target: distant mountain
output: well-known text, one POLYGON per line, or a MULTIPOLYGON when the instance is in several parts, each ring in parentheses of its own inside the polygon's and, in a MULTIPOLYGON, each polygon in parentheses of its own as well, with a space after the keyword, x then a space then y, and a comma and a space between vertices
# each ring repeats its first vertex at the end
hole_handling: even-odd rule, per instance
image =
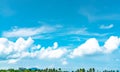
POLYGON ((29 68, 29 70, 40 70, 38 68, 34 67, 33 68, 29 68))

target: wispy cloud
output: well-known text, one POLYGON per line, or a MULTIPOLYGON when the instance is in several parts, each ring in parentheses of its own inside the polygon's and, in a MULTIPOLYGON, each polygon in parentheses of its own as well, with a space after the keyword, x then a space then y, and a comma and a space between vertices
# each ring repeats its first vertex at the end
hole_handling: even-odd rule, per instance
POLYGON ((108 25, 102 25, 101 24, 100 29, 109 29, 114 27, 114 25, 112 24, 108 25))
POLYGON ((12 59, 8 60, 9 65, 10 64, 13 64, 17 62, 19 59, 12 59))
POLYGON ((94 7, 90 5, 91 6, 85 7, 80 8, 79 13, 87 18, 89 22, 92 22, 100 20, 120 20, 120 14, 118 13, 105 13, 101 12, 101 9, 94 7))
MULTIPOLYGON (((30 37, 34 36, 37 37, 35 36, 42 34, 47 34, 55 31, 57 29, 56 25, 55 27, 47 26, 43 26, 39 27, 27 28, 15 28, 11 30, 3 32, 2 36, 5 37, 27 37, 32 36, 30 37)), ((39 37, 40 37, 40 36, 39 35, 39 37)))
POLYGON ((104 36, 108 35, 108 33, 104 33, 102 34, 93 32, 89 32, 88 33, 87 28, 81 28, 79 29, 74 29, 70 30, 66 33, 64 34, 73 35, 71 34, 75 35, 79 35, 90 36, 104 36))

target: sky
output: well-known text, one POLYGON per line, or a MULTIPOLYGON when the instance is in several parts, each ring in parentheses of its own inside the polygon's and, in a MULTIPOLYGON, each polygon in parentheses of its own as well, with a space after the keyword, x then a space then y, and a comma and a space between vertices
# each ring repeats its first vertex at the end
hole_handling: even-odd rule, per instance
POLYGON ((21 67, 32 68, 30 67, 44 68, 48 67, 49 68, 54 68, 52 67, 58 68, 60 67, 66 69, 74 69, 84 67, 84 68, 88 68, 93 67, 99 69, 119 69, 120 67, 119 62, 120 64, 120 32, 119 34, 120 26, 120 0, 114 0, 116 1, 110 0, 0 0, 0 69, 17 68, 21 67))

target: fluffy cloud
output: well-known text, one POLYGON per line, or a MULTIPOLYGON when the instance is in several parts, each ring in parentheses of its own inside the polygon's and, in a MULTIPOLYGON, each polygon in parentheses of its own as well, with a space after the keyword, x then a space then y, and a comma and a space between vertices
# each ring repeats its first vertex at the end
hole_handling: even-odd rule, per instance
POLYGON ((25 50, 29 47, 32 46, 30 45, 34 42, 30 37, 26 40, 25 40, 22 38, 18 38, 16 42, 9 41, 7 38, 0 38, 0 54, 8 54, 16 52, 21 52, 25 50))
POLYGON ((100 29, 109 29, 115 27, 113 26, 115 25, 111 24, 107 26, 103 25, 100 26, 100 29))
POLYGON ((98 52, 103 53, 110 53, 117 49, 120 45, 120 39, 116 36, 111 36, 105 43, 103 46, 99 46, 99 45, 98 41, 94 38, 91 38, 89 39, 84 43, 76 48, 70 53, 70 57, 73 58, 79 56, 88 55, 93 54, 98 52))
POLYGON ((22 58, 29 57, 36 57, 40 59, 51 58, 49 59, 57 58, 61 58, 67 51, 67 49, 65 48, 58 48, 58 43, 56 42, 55 41, 52 47, 44 48, 45 47, 41 47, 41 45, 34 45, 34 40, 30 37, 26 40, 22 38, 19 38, 15 41, 17 42, 13 42, 9 40, 6 38, 0 38, 0 56, 1 56, 0 58, 7 60, 8 60, 8 63, 14 63, 18 61, 22 58))
POLYGON ((31 51, 32 50, 32 52, 30 52, 28 56, 32 57, 36 57, 40 59, 47 59, 45 58, 49 59, 52 59, 57 58, 55 59, 60 58, 65 54, 66 54, 67 50, 66 48, 60 48, 58 47, 58 43, 56 42, 54 42, 52 47, 47 47, 49 48, 42 47, 39 45, 32 47, 31 51))
MULTIPOLYGON (((39 45, 34 45, 34 40, 30 37, 27 39, 26 40, 22 38, 19 38, 14 42, 11 41, 6 38, 0 38, 0 59, 8 60, 8 63, 14 63, 18 61, 22 58, 28 57, 32 57, 33 59, 33 57, 41 59, 55 59, 62 58, 64 54, 65 56, 66 54, 68 55, 72 58, 79 56, 89 55, 94 54, 98 52, 103 54, 104 53, 110 53, 117 49, 120 45, 120 38, 119 38, 116 36, 111 36, 105 43, 103 46, 99 46, 99 45, 98 41, 94 38, 91 38, 89 39, 84 43, 80 45, 76 48, 75 48, 72 50, 68 50, 67 47, 59 47, 57 42, 55 42, 54 41, 53 46, 45 48, 38 44, 39 45)), ((63 65, 66 65, 67 63, 66 59, 63 59, 62 61, 63 65)))
POLYGON ((56 30, 56 27, 44 26, 40 26, 42 27, 34 28, 15 28, 10 31, 7 31, 3 32, 3 37, 25 37, 34 36, 40 34, 48 33, 52 32, 56 30))
POLYGON ((9 41, 8 39, 4 38, 0 38, 0 57, 1 55, 0 59, 2 57, 4 57, 4 59, 9 59, 21 57, 21 53, 22 53, 28 49, 26 48, 28 48, 32 45, 34 41, 33 42, 32 38, 29 37, 27 40, 25 40, 22 38, 18 38, 16 42, 9 41))
POLYGON ((100 47, 97 40, 94 38, 90 38, 92 39, 89 39, 83 44, 74 49, 70 56, 71 58, 72 56, 72 58, 76 56, 81 56, 85 55, 89 54, 87 55, 95 53, 98 51, 101 51, 100 47))
POLYGON ((58 47, 58 43, 56 42, 55 41, 53 48, 56 49, 58 47))
POLYGON ((103 47, 104 47, 105 50, 104 51, 105 53, 109 53, 115 50, 119 47, 120 43, 120 41, 118 37, 116 36, 111 36, 105 43, 103 47))
POLYGON ((58 43, 56 41, 53 46, 54 47, 49 47, 45 49, 46 48, 40 48, 42 49, 38 52, 40 53, 38 54, 40 59, 49 58, 59 58, 63 56, 67 51, 67 49, 65 48, 56 48, 58 47, 58 43))

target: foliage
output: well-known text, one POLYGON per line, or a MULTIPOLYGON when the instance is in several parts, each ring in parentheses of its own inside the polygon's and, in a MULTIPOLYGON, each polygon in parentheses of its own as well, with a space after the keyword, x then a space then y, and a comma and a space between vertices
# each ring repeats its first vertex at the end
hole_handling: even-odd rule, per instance
MULTIPOLYGON (((11 69, 5 70, 6 69, 1 69, 0 72, 70 72, 68 71, 64 71, 60 68, 56 69, 54 68, 48 69, 50 68, 42 69, 33 69, 35 70, 32 69, 20 68, 16 70, 15 69, 11 69)), ((80 68, 80 69, 75 70, 77 71, 70 71, 73 72, 119 72, 119 70, 102 70, 104 71, 95 70, 95 68, 91 68, 87 70, 84 68, 80 68)))

